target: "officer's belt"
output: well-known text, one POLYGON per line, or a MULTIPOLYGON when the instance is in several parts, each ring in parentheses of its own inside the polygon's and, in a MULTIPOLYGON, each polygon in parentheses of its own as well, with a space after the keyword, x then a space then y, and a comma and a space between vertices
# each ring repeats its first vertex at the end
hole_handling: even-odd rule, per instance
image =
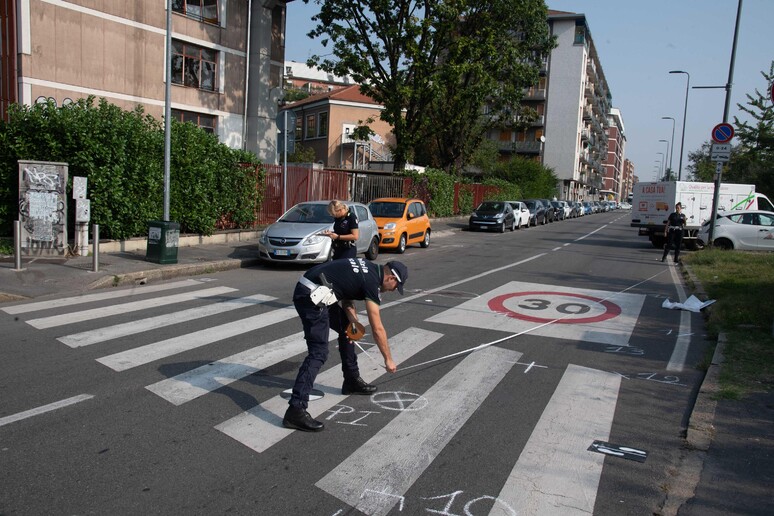
POLYGON ((314 290, 321 285, 319 285, 313 282, 304 276, 302 275, 299 280, 299 283, 310 289, 310 291, 314 290))

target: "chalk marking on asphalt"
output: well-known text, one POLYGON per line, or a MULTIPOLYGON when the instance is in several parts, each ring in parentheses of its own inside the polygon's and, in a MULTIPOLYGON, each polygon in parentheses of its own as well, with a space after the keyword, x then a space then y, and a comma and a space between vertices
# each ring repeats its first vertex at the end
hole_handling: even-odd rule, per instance
POLYGON ((427 391, 423 397, 434 401, 420 411, 403 411, 376 434, 318 482, 316 486, 365 514, 379 516, 387 514, 397 503, 397 498, 405 494, 510 370, 515 360, 520 359, 521 353, 501 348, 491 348, 484 352, 466 357, 427 391), (389 493, 391 496, 379 496, 378 493, 389 493), (368 493, 376 493, 376 496, 364 496, 368 493))
MULTIPOLYGON (((542 514, 585 515, 592 514, 605 456, 587 451, 589 444, 595 440, 608 440, 611 429, 620 386, 620 376, 576 365, 569 364, 501 491, 497 497, 520 514, 542 514)), ((509 513, 500 506, 494 505, 489 516, 503 516, 509 513)))
POLYGON ((130 289, 116 290, 111 289, 106 292, 96 293, 45 301, 41 301, 11 306, 1 309, 9 314, 17 314, 75 305, 108 299, 113 299, 121 297, 140 295, 196 285, 201 285, 201 280, 188 279, 186 280, 163 284, 135 287, 130 289))
POLYGON ((116 371, 123 371, 183 352, 240 335, 296 317, 297 313, 293 305, 266 313, 257 315, 241 320, 212 327, 199 331, 175 337, 97 359, 97 361, 116 371))
POLYGON ((93 398, 93 395, 85 394, 79 395, 32 409, 12 415, 0 418, 0 427, 5 425, 25 419, 42 414, 68 406, 93 398))
MULTIPOLYGON (((276 396, 214 427, 220 431, 258 453, 266 450, 294 432, 282 426, 282 419, 288 407, 288 401, 280 396, 276 396)), ((416 328, 410 328, 390 338, 393 360, 398 365, 444 336, 439 333, 416 328)), ((342 395, 340 388, 342 379, 340 367, 333 366, 320 373, 315 381, 315 387, 326 393, 324 397, 309 404, 308 411, 312 417, 317 417, 336 405, 341 404, 348 396, 342 395)), ((361 362, 360 367, 361 377, 367 382, 373 382, 385 373, 383 368, 361 362)))
POLYGON ((277 298, 260 294, 239 298, 229 299, 216 303, 138 320, 65 336, 56 339, 73 348, 86 346, 161 328, 180 323, 199 319, 205 317, 224 313, 230 311, 250 307, 254 307, 262 303, 276 300, 277 298))
POLYGON ((27 323, 37 329, 43 329, 97 319, 110 316, 119 315, 162 306, 220 295, 236 291, 237 289, 229 287, 214 287, 198 291, 188 292, 154 298, 115 305, 105 306, 88 310, 29 320, 27 323))

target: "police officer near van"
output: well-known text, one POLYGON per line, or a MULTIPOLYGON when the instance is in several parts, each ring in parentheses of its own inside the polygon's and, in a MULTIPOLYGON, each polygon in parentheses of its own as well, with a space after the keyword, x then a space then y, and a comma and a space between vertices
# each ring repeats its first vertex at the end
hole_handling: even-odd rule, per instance
POLYGON ((679 201, 675 206, 675 211, 669 215, 665 229, 664 235, 666 241, 661 261, 664 262, 669 253, 670 248, 674 245, 674 262, 678 264, 680 250, 683 237, 684 228, 686 224, 686 217, 682 212, 682 206, 679 201))
POLYGON ((308 353, 299 369, 287 410, 283 419, 283 427, 313 432, 322 430, 324 426, 322 422, 313 419, 307 411, 309 396, 318 373, 328 356, 328 340, 330 328, 337 332, 344 379, 342 390, 343 395, 357 394, 370 395, 378 389, 374 386, 366 383, 360 376, 355 349, 345 333, 346 326, 358 320, 353 300, 365 300, 366 312, 376 344, 383 357, 385 369, 393 374, 397 369, 392 357, 386 331, 382 323, 380 314, 381 292, 398 290, 401 294, 409 272, 403 263, 394 260, 381 266, 362 258, 351 258, 344 260, 336 260, 314 266, 300 278, 293 295, 293 302, 302 322, 308 353))
POLYGON ((359 236, 359 231, 358 220, 354 212, 345 203, 335 200, 330 202, 327 208, 328 213, 335 218, 332 231, 326 231, 323 234, 331 238, 333 252, 332 257, 333 261, 342 258, 355 258, 357 254, 356 243, 359 236))

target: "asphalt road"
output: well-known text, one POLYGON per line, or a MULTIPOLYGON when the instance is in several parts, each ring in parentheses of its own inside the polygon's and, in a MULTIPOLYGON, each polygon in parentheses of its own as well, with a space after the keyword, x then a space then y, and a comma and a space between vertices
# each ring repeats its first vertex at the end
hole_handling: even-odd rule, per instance
POLYGON ((648 514, 658 511, 675 478, 688 415, 702 376, 696 368, 706 348, 700 315, 662 309, 664 298, 679 299, 674 268, 659 261, 660 253, 629 227, 629 212, 611 212, 503 234, 461 232, 434 241, 429 248, 410 247, 404 255, 381 254, 377 263, 399 258, 411 271, 404 295, 385 293, 382 314, 398 364, 397 374, 387 374, 368 334, 364 340, 367 356, 360 355, 361 373, 380 387, 375 396, 340 396, 341 375, 334 343, 317 385, 324 395, 309 408, 327 427, 319 434, 286 431, 278 425, 286 404, 280 393, 290 387, 305 350, 290 298, 296 279, 304 269, 256 267, 143 286, 99 291, 54 303, 0 306, 3 359, 0 363, 0 514, 427 514, 648 514))

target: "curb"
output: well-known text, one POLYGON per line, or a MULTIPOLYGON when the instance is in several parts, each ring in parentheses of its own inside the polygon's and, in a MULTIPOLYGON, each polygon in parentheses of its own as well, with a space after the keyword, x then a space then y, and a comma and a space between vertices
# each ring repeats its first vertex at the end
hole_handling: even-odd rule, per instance
POLYGON ((717 402, 714 397, 719 391, 719 378, 721 366, 724 361, 724 350, 727 339, 726 334, 722 333, 718 335, 718 339, 712 360, 701 386, 689 420, 686 439, 687 444, 696 450, 707 451, 711 444, 715 434, 714 419, 717 402))

